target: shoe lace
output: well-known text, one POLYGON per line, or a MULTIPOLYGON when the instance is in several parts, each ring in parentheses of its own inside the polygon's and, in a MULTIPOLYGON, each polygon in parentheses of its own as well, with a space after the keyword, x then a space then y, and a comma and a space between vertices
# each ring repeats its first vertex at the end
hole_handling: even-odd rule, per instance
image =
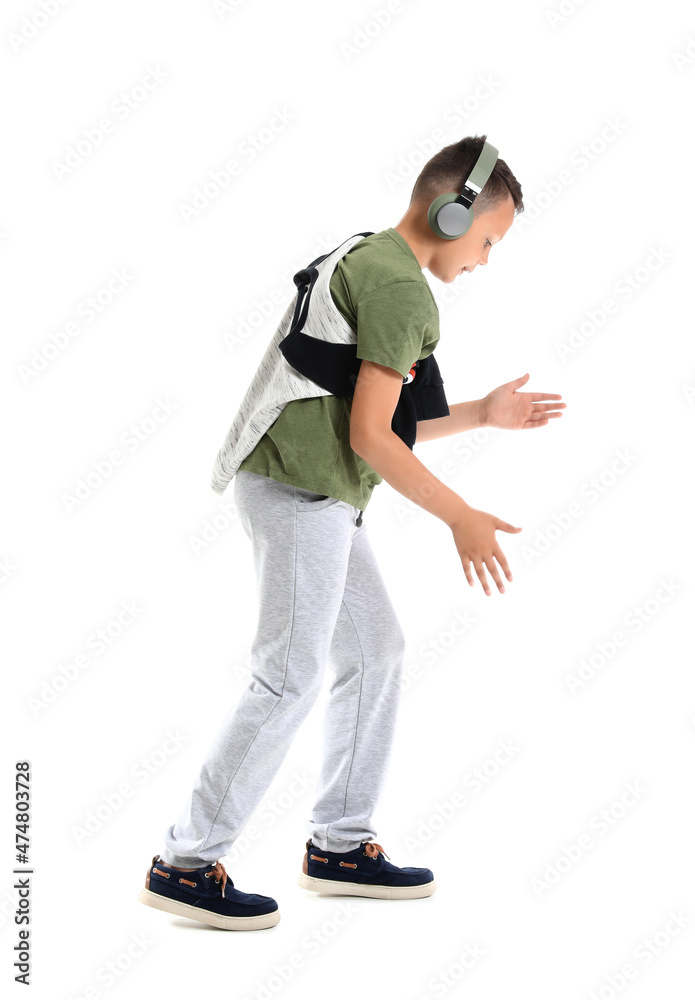
POLYGON ((218 860, 215 865, 212 871, 205 873, 205 877, 207 878, 214 875, 216 883, 222 882, 222 889, 221 893, 223 898, 225 898, 225 889, 228 878, 224 865, 218 860))
POLYGON ((386 853, 381 845, 377 843, 373 842, 365 842, 365 854, 372 858, 377 859, 379 852, 384 853, 388 857, 389 857, 386 853))

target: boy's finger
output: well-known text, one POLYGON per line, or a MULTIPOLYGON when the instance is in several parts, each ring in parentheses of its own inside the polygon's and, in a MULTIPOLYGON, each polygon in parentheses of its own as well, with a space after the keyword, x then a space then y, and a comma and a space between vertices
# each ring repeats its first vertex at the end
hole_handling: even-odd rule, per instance
POLYGON ((470 560, 466 560, 462 559, 462 562, 465 575, 470 586, 474 586, 474 581, 473 577, 470 566, 471 568, 470 560))
POLYGON ((506 591, 497 566, 491 557, 486 561, 486 565, 498 588, 498 589, 502 594, 506 591))
POLYGON ((494 550, 493 554, 503 571, 508 580, 512 580, 512 574, 507 560, 504 554, 500 548, 494 550))
POLYGON ((491 592, 484 569, 482 561, 479 565, 475 565, 475 569, 482 586, 487 596, 491 596, 491 592))
POLYGON ((496 518, 495 521, 495 530, 503 530, 509 532, 517 532, 523 529, 520 527, 516 527, 507 522, 502 521, 496 518))

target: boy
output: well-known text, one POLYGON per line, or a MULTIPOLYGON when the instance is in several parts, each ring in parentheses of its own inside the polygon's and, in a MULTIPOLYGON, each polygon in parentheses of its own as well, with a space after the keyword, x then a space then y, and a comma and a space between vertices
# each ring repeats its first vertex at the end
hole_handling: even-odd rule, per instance
MULTIPOLYGON (((371 817, 380 796, 391 754, 406 639, 380 575, 362 517, 375 485, 386 479, 396 490, 449 525, 469 584, 474 585, 473 570, 489 597, 488 570, 501 594, 505 590, 497 563, 509 582, 513 577, 494 532, 522 530, 470 505, 438 479, 415 457, 407 435, 394 432, 394 415, 408 386, 414 386, 439 339, 438 310, 422 268, 446 283, 488 261, 491 246, 502 238, 523 206, 521 187, 485 136, 466 138, 441 150, 424 166, 413 188, 409 208, 396 227, 361 237, 323 273, 312 295, 326 294, 330 322, 356 333, 358 368, 352 399, 305 382, 265 430, 260 406, 246 419, 255 392, 300 376, 285 365, 277 382, 271 368, 281 371, 278 351, 266 353, 232 428, 231 447, 251 428, 256 443, 240 462, 221 448, 212 487, 220 491, 236 471, 234 497, 242 527, 252 543, 260 613, 251 652, 252 680, 216 735, 180 819, 165 832, 165 856, 154 856, 139 900, 148 905, 225 929, 259 929, 277 924, 280 912, 274 898, 237 890, 220 863, 267 790, 321 688, 327 659, 336 671, 325 716, 323 758, 299 883, 308 890, 383 898, 418 898, 435 892, 431 869, 395 866, 376 842, 371 817)), ((490 392, 484 399, 455 404, 417 421, 416 441, 430 440, 485 425, 518 429, 540 427, 561 414, 558 394, 518 392, 528 374, 490 392)), ((272 393, 265 424, 274 415, 272 393)))

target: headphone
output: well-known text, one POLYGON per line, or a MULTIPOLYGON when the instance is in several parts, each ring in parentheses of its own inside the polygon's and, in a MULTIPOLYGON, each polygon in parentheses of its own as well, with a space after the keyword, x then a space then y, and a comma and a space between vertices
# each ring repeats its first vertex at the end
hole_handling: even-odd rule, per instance
POLYGON ((430 203, 427 215, 428 223, 436 235, 444 239, 451 240, 461 238, 470 228, 473 221, 472 203, 489 178, 495 166, 499 153, 497 149, 485 140, 481 153, 465 182, 462 193, 448 192, 441 194, 430 203))

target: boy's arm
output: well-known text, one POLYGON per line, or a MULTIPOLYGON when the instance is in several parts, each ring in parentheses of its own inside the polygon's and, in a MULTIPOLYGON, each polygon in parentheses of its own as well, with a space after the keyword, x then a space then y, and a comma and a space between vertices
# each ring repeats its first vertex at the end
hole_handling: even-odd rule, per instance
POLYGON ((403 378, 397 370, 370 361, 362 360, 354 391, 350 417, 350 447, 400 493, 452 526, 469 509, 464 500, 429 471, 405 443, 391 428, 392 419, 402 388, 403 378))
POLYGON ((523 376, 497 387, 481 399, 450 405, 450 416, 417 421, 416 443, 429 440, 480 427, 491 427, 507 429, 533 429, 547 425, 551 419, 560 417, 567 403, 561 402, 547 403, 543 400, 561 400, 561 394, 541 392, 520 392, 520 387, 528 381, 530 374, 526 372, 523 376))
POLYGON ((451 528, 468 583, 473 586, 472 564, 487 596, 491 592, 484 572, 487 567, 501 593, 504 589, 497 562, 501 567, 510 582, 512 577, 507 561, 496 540, 495 531, 502 530, 514 533, 522 530, 490 514, 473 508, 429 471, 390 426, 402 387, 404 377, 397 371, 372 361, 362 360, 354 392, 350 415, 350 446, 361 457, 398 492, 441 519, 451 528))
POLYGON ((446 436, 486 426, 484 399, 479 399, 450 405, 450 415, 418 421, 416 429, 416 443, 440 438, 446 436))

